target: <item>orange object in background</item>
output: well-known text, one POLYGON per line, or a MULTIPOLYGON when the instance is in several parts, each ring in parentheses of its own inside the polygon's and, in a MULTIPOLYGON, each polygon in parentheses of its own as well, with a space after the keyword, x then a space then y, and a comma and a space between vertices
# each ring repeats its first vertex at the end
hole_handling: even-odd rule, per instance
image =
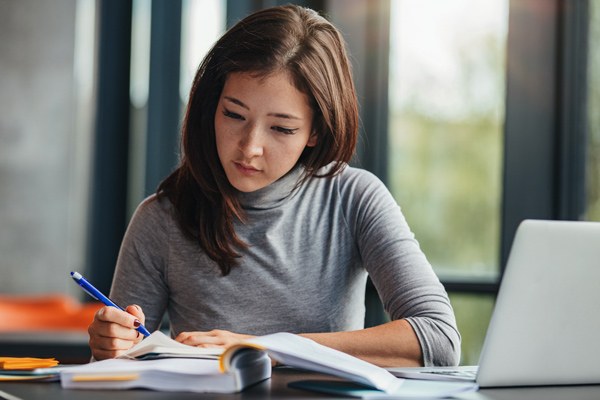
POLYGON ((0 332, 50 331, 87 331, 89 324, 93 321, 94 315, 104 304, 98 303, 81 303, 71 297, 60 294, 50 294, 46 295, 28 295, 24 296, 12 295, 0 295, 0 332))

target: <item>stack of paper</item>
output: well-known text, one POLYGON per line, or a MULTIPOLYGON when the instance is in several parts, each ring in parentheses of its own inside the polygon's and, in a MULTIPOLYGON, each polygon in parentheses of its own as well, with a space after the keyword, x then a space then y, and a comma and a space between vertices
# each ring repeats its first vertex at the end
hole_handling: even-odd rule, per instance
POLYGON ((8 357, 0 357, 0 381, 19 381, 30 380, 43 381, 54 381, 59 379, 59 375, 61 368, 58 361, 53 358, 8 357))
POLYGON ((148 360, 116 359, 109 359, 66 369, 61 372, 61 383, 64 388, 75 389, 118 389, 141 388, 168 391, 214 392, 225 393, 239 392, 249 385, 267 379, 271 376, 271 366, 270 359, 263 353, 254 352, 252 359, 241 363, 224 372, 220 370, 218 360, 195 358, 168 358, 148 360))

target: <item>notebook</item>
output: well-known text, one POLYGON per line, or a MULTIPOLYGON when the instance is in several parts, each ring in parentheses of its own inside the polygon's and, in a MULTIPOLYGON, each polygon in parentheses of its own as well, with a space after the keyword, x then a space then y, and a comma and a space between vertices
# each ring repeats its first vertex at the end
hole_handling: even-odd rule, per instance
POLYGON ((534 386, 550 385, 600 384, 600 347, 598 343, 600 322, 600 222, 525 220, 520 225, 516 233, 477 367, 439 368, 388 368, 396 376, 417 378, 475 380, 479 387, 534 386), (452 370, 455 377, 443 374, 444 370, 452 370), (475 377, 464 376, 465 370, 470 371, 475 377))

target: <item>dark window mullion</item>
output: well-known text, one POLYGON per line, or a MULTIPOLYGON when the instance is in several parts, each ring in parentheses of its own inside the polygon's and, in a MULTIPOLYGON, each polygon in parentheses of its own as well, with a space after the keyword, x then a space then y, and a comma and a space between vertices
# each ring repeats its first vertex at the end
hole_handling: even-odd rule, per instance
POLYGON ((446 280, 442 280, 442 283, 447 292, 452 293, 466 293, 489 294, 497 294, 499 286, 499 282, 495 281, 470 281, 458 280, 454 281, 446 280))
POLYGON ((109 292, 116 260, 127 222, 127 192, 129 129, 129 85, 132 1, 108 0, 98 3, 99 22, 96 112, 94 130, 90 198, 90 208, 86 272, 89 278, 101 291, 109 292))
POLYGON ((181 21, 182 4, 181 0, 152 0, 149 90, 147 120, 145 191, 145 196, 155 192, 158 185, 174 168, 178 161, 179 153, 180 99, 179 95, 180 65, 181 21))
POLYGON ((501 246, 501 267, 505 266, 516 229, 520 222, 527 218, 552 219, 556 217, 557 191, 556 173, 558 166, 556 161, 558 96, 556 83, 558 74, 559 4, 557 0, 512 0, 510 4, 507 55, 507 86, 504 154, 504 169, 501 246))
POLYGON ((562 0, 559 24, 560 28, 560 64, 558 80, 560 101, 558 143, 557 158, 560 162, 558 177, 558 208, 556 217, 560 219, 576 220, 583 219, 586 208, 585 176, 587 136, 587 65, 589 14, 588 0, 568 1, 562 0))

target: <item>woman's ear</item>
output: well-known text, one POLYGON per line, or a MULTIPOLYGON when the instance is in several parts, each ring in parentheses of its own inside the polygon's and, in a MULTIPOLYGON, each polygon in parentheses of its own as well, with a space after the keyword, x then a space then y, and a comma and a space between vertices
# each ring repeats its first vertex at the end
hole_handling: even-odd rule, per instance
POLYGON ((306 147, 315 147, 318 141, 318 136, 316 132, 317 131, 313 131, 310 136, 306 145, 306 147))

